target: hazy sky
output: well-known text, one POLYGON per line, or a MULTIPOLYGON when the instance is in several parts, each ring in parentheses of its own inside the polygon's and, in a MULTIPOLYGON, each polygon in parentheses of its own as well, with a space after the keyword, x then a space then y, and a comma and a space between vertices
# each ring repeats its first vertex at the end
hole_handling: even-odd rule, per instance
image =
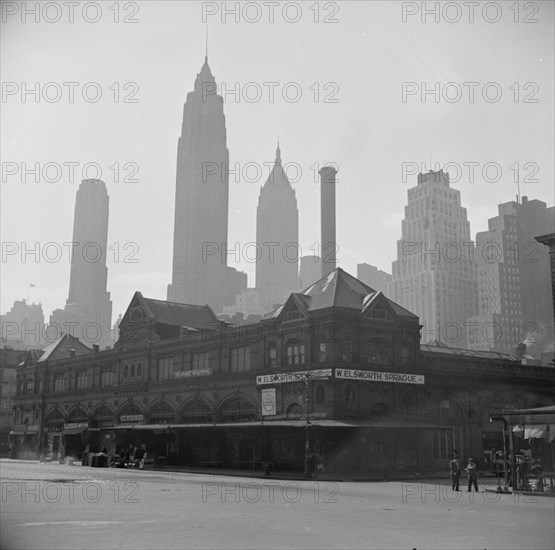
MULTIPOLYGON (((515 199, 516 162, 520 168, 521 194, 553 204, 553 44, 554 2, 499 3, 483 15, 481 2, 470 24, 467 6, 457 2, 435 22, 432 14, 423 23, 421 13, 403 17, 403 10, 422 9, 424 2, 292 2, 283 16, 283 3, 276 7, 273 24, 263 2, 244 7, 237 23, 232 13, 222 15, 222 7, 233 10, 236 2, 99 2, 102 12, 77 6, 71 23, 68 7, 54 1, 46 14, 21 16, 36 3, 4 2, 1 35, 2 123, 1 130, 2 182, 1 228, 4 253, 17 247, 17 254, 2 257, 2 314, 19 298, 41 301, 47 315, 67 300, 70 268, 68 248, 61 244, 72 240, 75 195, 86 163, 98 163, 110 197, 108 288, 112 295, 114 319, 124 312, 135 289, 150 297, 164 299, 171 276, 177 139, 180 133, 183 105, 204 60, 206 31, 209 27, 209 64, 222 91, 227 91, 224 108, 231 165, 239 164, 238 180, 230 177, 229 247, 240 249, 255 239, 256 209, 259 191, 269 173, 265 162, 273 162, 278 134, 284 163, 292 163, 289 174, 298 199, 301 250, 308 255, 321 236, 317 168, 330 161, 339 166, 337 190, 337 232, 339 265, 356 276, 356 263, 366 262, 391 272, 409 188, 416 184, 416 174, 403 178, 403 163, 415 163, 427 171, 431 159, 435 169, 453 162, 450 172, 468 210, 472 234, 487 228, 487 219, 497 214, 497 204, 515 199), (430 90, 437 84, 443 94, 436 104, 433 94, 420 98, 423 82, 430 90), (39 182, 31 173, 23 183, 22 162, 29 168, 40 162, 39 182), (22 89, 33 89, 38 82, 41 95, 37 103, 32 93, 22 98, 22 89), (22 259, 21 248, 33 249, 39 244, 40 259, 31 254, 22 259), (137 182, 122 181, 138 166, 137 182), (477 163, 474 181, 470 181, 468 163, 477 163), (77 163, 73 183, 67 163, 77 163), (270 82, 275 82, 273 103, 269 100, 270 82), (419 92, 402 99, 403 82, 408 92, 419 92), (485 176, 481 173, 486 163, 493 163, 485 176), (203 19, 203 10, 219 10, 203 19), (100 101, 91 102, 100 89, 100 101), (125 16, 137 23, 122 23, 125 16)), ((235 266, 249 273, 249 286, 254 285, 254 264, 240 258, 235 266)), ((93 164, 87 177, 96 177, 93 164)))

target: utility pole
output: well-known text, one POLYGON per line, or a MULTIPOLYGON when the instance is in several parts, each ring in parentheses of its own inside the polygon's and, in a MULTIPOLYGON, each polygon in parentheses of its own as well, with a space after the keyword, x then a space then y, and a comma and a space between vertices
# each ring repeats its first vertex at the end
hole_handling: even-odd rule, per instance
POLYGON ((309 480, 312 476, 311 466, 310 447, 309 433, 310 421, 310 373, 307 366, 307 370, 304 376, 305 380, 306 404, 306 416, 305 439, 305 449, 304 472, 304 478, 309 480))

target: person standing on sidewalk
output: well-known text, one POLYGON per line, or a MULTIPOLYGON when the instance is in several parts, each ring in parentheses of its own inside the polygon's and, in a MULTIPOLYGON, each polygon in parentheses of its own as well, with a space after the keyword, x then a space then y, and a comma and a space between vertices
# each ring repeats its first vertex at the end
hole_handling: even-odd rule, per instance
POLYGON ((468 488, 467 492, 471 492, 472 485, 474 486, 475 492, 478 492, 477 477, 477 466, 475 463, 473 458, 469 458, 468 463, 466 470, 468 474, 468 488))
POLYGON ((459 482, 461 471, 458 461, 456 450, 454 455, 453 459, 449 462, 450 468, 450 475, 452 483, 452 491, 460 491, 459 486, 459 482))

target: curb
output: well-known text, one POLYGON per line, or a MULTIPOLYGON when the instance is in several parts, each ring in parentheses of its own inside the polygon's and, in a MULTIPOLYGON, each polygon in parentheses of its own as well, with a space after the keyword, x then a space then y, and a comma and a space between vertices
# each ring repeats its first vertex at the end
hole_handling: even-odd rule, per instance
POLYGON ((555 498, 555 492, 545 491, 546 492, 533 491, 511 490, 508 492, 498 492, 496 488, 485 487, 483 491, 504 495, 513 495, 517 494, 527 496, 537 496, 551 498, 555 498))

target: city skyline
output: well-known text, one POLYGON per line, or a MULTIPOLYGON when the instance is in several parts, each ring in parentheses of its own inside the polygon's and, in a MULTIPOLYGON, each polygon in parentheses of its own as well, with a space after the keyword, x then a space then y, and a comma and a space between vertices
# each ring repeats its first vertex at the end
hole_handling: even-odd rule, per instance
MULTIPOLYGON (((553 205, 552 126, 552 38, 547 31, 553 16, 553 6, 542 2, 539 23, 527 27, 510 22, 423 26, 420 20, 402 22, 401 9, 378 3, 355 8, 352 3, 340 4, 337 24, 299 22, 252 25, 201 19, 201 4, 176 5, 157 15, 149 3, 140 4, 148 24, 122 26, 117 48, 112 37, 95 52, 88 43, 96 29, 83 23, 64 26, 60 43, 49 26, 14 25, 3 35, 3 81, 51 82, 55 76, 42 77, 41 60, 56 54, 62 42, 85 33, 74 54, 67 56, 57 76, 59 81, 99 82, 111 103, 22 102, 9 96, 3 104, 2 155, 5 163, 40 163, 95 162, 102 166, 111 201, 112 217, 109 232, 108 287, 114 303, 113 320, 122 312, 136 289, 148 297, 164 299, 170 278, 175 174, 175 145, 183 103, 202 62, 206 22, 210 28, 209 61, 220 87, 257 81, 265 91, 264 81, 297 82, 305 95, 299 103, 235 100, 228 94, 224 106, 231 166, 240 163, 241 181, 230 178, 229 249, 254 242, 258 190, 268 176, 267 157, 279 133, 282 155, 304 169, 300 180, 291 182, 298 198, 301 254, 312 254, 320 235, 318 169, 329 161, 339 165, 337 189, 338 265, 354 274, 357 263, 369 263, 391 273, 407 189, 413 186, 418 172, 430 169, 430 152, 434 169, 456 162, 448 171, 468 210, 472 237, 487 228, 487 220, 496 214, 498 204, 513 200, 518 188, 514 178, 517 162, 522 176, 540 181, 520 184, 520 194, 553 205), (402 103, 402 82, 489 82, 495 77, 506 93, 501 103, 421 103, 409 95, 402 103), (526 82, 538 82, 539 104, 515 103, 509 87, 518 79, 522 99, 526 82), (139 103, 114 103, 115 81, 121 84, 119 92, 129 97, 134 88, 123 89, 124 83, 137 82, 139 103), (498 182, 485 182, 481 169, 489 162, 499 165, 504 173, 498 182), (161 25, 168 25, 165 39, 154 45, 142 44, 146 32, 160 32, 161 25), (36 54, 18 67, 8 54, 11 47, 36 54), (108 48, 127 62, 123 71, 116 71, 117 62, 100 62, 108 48), (474 40, 463 59, 455 52, 469 30, 474 40), (516 31, 528 41, 526 52, 509 42, 516 31), (291 33, 290 44, 260 38, 280 35, 286 27, 291 33), (477 162, 475 181, 456 176, 456 167, 467 172, 477 162), (480 67, 470 71, 472 52, 483 51, 480 67), (160 68, 149 65, 148 79, 138 62, 160 60, 160 68), (324 103, 322 99, 336 89, 328 83, 336 83, 338 103, 324 103), (123 177, 133 178, 133 162, 138 164, 137 183, 123 183, 123 177), (48 45, 38 53, 34 37, 48 38, 48 45), (260 171, 258 179, 245 177, 245 167, 260 171), (286 54, 309 45, 295 60, 286 54), (162 213, 154 227, 149 222, 152 212, 162 213), (509 115, 515 120, 510 128, 500 121, 509 115), (410 67, 403 62, 403 55, 410 51, 410 67), (473 131, 473 122, 481 120, 480 132, 473 131), (261 44, 258 49, 248 48, 250 40, 261 44), (109 130, 100 146, 97 136, 109 130), (74 136, 92 127, 91 135, 74 136), (342 17, 349 32, 341 33, 342 17), (72 125, 53 124, 58 118, 72 125), (113 182, 118 167, 120 183, 113 182), (497 63, 505 55, 506 65, 497 63)), ((4 169, 2 219, 3 242, 29 245, 67 242, 71 230, 72 198, 81 178, 22 182, 20 173, 9 177, 4 169), (26 224, 17 223, 22 207, 26 214, 26 224)), ((3 262, 2 313, 26 295, 30 284, 34 284, 29 301, 41 301, 46 315, 64 303, 69 287, 67 249, 63 247, 61 261, 18 261, 18 252, 3 262)), ((228 263, 249 274, 249 287, 254 286, 254 262, 228 263)))

